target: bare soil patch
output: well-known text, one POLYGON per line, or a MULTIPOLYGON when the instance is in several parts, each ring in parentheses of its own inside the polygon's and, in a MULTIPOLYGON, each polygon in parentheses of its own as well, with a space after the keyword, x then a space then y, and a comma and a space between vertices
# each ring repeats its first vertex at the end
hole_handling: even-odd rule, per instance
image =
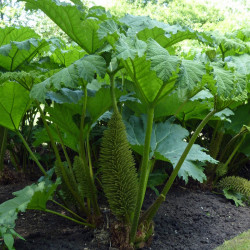
MULTIPOLYGON (((204 191, 187 188, 179 185, 173 187, 170 191, 165 201, 162 205, 155 219, 155 232, 151 246, 143 249, 186 249, 198 249, 213 249, 221 244, 226 240, 230 239, 242 232, 250 229, 250 207, 237 207, 232 203, 222 196, 213 193, 209 191, 204 191)), ((18 250, 63 250, 70 249, 74 250, 93 249, 110 249, 112 246, 109 233, 104 229, 92 230, 78 225, 55 215, 45 213, 38 211, 28 211, 20 215, 16 223, 16 231, 24 237, 27 241, 15 240, 15 248, 18 250)), ((12 192, 22 189, 26 185, 33 182, 25 180, 19 183, 4 185, 0 185, 0 203, 12 198, 12 192)), ((147 207, 157 196, 149 189, 143 207, 147 207)), ((104 214, 105 220, 105 229, 107 227, 109 214, 104 214)), ((50 208, 55 209, 54 204, 48 204, 50 208)))

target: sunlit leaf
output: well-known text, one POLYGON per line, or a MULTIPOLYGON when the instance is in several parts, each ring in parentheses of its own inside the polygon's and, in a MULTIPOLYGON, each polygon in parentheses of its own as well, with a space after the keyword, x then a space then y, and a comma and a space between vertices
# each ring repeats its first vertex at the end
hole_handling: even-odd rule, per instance
POLYGON ((40 102, 44 102, 46 95, 49 91, 56 91, 61 89, 65 87, 74 89, 93 80, 95 76, 95 74, 99 74, 100 76, 104 76, 106 69, 106 65, 105 60, 101 57, 97 55, 88 55, 78 60, 68 67, 63 69, 44 81, 34 86, 30 93, 31 97, 40 101, 40 102))
POLYGON ((81 47, 89 54, 93 53, 101 46, 103 42, 99 40, 97 32, 99 28, 99 19, 90 18, 86 18, 86 14, 84 11, 69 3, 61 2, 54 0, 22 0, 26 2, 26 7, 29 9, 36 9, 34 10, 40 9, 54 22, 74 41, 81 47))
POLYGON ((19 125, 21 121, 24 114, 29 106, 30 103, 29 92, 19 84, 15 82, 6 82, 1 85, 0 86, 0 117, 1 117, 0 121, 0 125, 1 125, 9 129, 14 131, 19 128, 19 125))

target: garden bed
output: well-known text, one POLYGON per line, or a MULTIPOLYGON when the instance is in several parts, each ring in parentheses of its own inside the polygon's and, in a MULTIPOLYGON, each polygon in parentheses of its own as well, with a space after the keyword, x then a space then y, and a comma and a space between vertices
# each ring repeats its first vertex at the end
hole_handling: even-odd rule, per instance
MULTIPOLYGON (((172 188, 167 196, 166 200, 162 205, 155 219, 155 234, 151 245, 144 249, 193 249, 213 249, 223 243, 223 242, 250 228, 250 207, 237 207, 225 198, 209 191, 203 191, 192 188, 187 188, 181 185, 172 188)), ((105 230, 91 230, 83 227, 57 216, 37 211, 30 211, 21 214, 16 222, 16 229, 27 241, 16 240, 15 247, 18 250, 27 250, 31 249, 42 250, 63 250, 70 249, 74 250, 93 249, 108 249, 112 247, 109 236, 105 230)), ((10 193, 22 189, 25 185, 30 184, 30 180, 25 183, 19 183, 0 186, 0 201, 1 203, 12 197, 10 193)), ((153 191, 148 190, 146 199, 144 205, 148 206, 156 197, 153 191)), ((109 213, 106 211, 104 225, 109 227, 109 213)), ((51 208, 55 208, 53 204, 48 204, 51 208)))

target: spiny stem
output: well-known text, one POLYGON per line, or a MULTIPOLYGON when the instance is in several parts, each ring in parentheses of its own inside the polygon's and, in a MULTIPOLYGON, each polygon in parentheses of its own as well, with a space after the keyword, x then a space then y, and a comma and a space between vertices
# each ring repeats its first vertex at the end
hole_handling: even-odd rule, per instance
POLYGON ((86 210, 85 205, 81 200, 79 196, 72 187, 70 181, 62 163, 60 155, 58 150, 54 139, 52 135, 49 127, 42 109, 41 108, 39 103, 37 101, 37 106, 39 110, 43 123, 50 139, 51 144, 55 154, 57 162, 58 162, 62 175, 63 178, 67 187, 76 200, 80 205, 83 211, 86 215, 89 215, 89 212, 86 210))
MULTIPOLYGON (((88 169, 90 184, 93 188, 91 189, 94 190, 95 190, 94 176, 93 173, 92 164, 90 148, 89 139, 89 132, 87 135, 87 146, 88 162, 88 169)), ((91 200, 94 212, 94 213, 96 216, 100 216, 101 214, 100 210, 98 205, 97 196, 95 192, 96 191, 93 191, 93 198, 91 200)))
POLYGON ((96 227, 92 224, 87 223, 79 221, 75 219, 68 216, 64 215, 60 213, 49 209, 45 209, 44 211, 46 212, 60 216, 64 218, 72 221, 77 223, 88 227, 94 228, 96 227))
POLYGON ((199 135, 204 126, 205 126, 210 119, 216 112, 216 110, 212 110, 202 121, 197 128, 191 138, 189 142, 179 160, 170 177, 167 183, 162 192, 162 193, 165 197, 168 192, 173 183, 173 182, 177 175, 181 167, 189 152, 195 141, 199 135))
POLYGON ((110 88, 112 101, 114 112, 115 112, 119 113, 117 105, 116 97, 115 92, 115 81, 114 74, 110 74, 109 76, 110 78, 110 82, 111 90, 110 88))
POLYGON ((83 84, 84 95, 82 111, 81 117, 80 132, 80 157, 83 161, 83 163, 82 167, 84 168, 84 172, 88 174, 88 185, 90 185, 91 189, 93 192, 92 198, 87 200, 88 208, 88 212, 90 212, 90 203, 91 201, 94 210, 94 214, 97 216, 101 215, 97 200, 97 196, 95 192, 96 189, 95 186, 92 168, 91 158, 89 146, 88 141, 88 133, 87 136, 87 148, 88 160, 86 159, 85 142, 84 138, 85 138, 84 134, 84 130, 85 120, 87 109, 87 97, 88 99, 87 92, 87 86, 83 84))
POLYGON ((37 165, 44 175, 45 176, 47 176, 47 174, 45 170, 38 160, 36 156, 34 154, 30 148, 28 144, 20 132, 17 130, 16 132, 18 136, 19 136, 23 143, 25 147, 34 161, 35 161, 37 165))
POLYGON ((225 168, 227 168, 227 167, 231 161, 232 159, 235 155, 242 144, 245 138, 246 134, 244 134, 241 139, 240 141, 234 149, 230 156, 228 158, 225 164, 224 165, 225 168))
POLYGON ((148 178, 148 174, 150 170, 148 167, 149 162, 150 144, 152 131, 154 116, 154 107, 149 107, 147 113, 147 124, 145 140, 144 146, 142 163, 141 167, 139 183, 139 187, 137 197, 137 201, 134 213, 132 225, 130 235, 130 242, 134 242, 137 230, 140 214, 141 209, 142 205, 145 195, 148 178))
MULTIPOLYGON (((198 136, 203 128, 211 118, 217 111, 216 110, 212 110, 202 121, 197 128, 191 138, 189 142, 181 156, 171 175, 168 180, 161 193, 162 197, 165 197, 172 185, 180 169, 190 150, 198 136)), ((145 213, 148 216, 144 216, 146 221, 149 218, 153 218, 158 210, 161 204, 164 200, 158 198, 150 207, 145 213)))
POLYGON ((3 171, 4 165, 4 160, 5 152, 7 144, 7 139, 8 129, 4 127, 0 126, 0 171, 3 171))
POLYGON ((67 162, 69 167, 70 171, 71 172, 74 179, 74 181, 76 181, 74 176, 73 174, 73 170, 71 162, 67 152, 62 138, 61 133, 58 126, 56 124, 56 128, 57 132, 60 142, 61 145, 65 156, 67 162))
POLYGON ((87 158, 85 156, 84 135, 84 129, 85 121, 87 106, 87 87, 85 86, 83 87, 84 95, 83 104, 81 117, 80 130, 80 143, 79 141, 80 147, 80 157, 83 159, 87 158))
POLYGON ((85 222, 86 222, 86 219, 83 218, 78 215, 68 208, 63 205, 52 199, 51 201, 57 205, 64 209, 68 212, 72 214, 72 215, 85 222))
POLYGON ((244 130, 242 131, 241 131, 237 134, 229 141, 221 154, 220 159, 219 157, 219 161, 223 161, 223 160, 227 154, 226 154, 229 149, 234 147, 235 142, 242 136, 245 136, 243 135, 247 132, 244 130))

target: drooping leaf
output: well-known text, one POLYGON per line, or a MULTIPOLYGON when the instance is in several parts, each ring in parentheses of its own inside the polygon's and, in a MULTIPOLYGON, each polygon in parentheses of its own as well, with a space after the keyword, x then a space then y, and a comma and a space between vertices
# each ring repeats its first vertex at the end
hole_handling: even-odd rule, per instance
POLYGON ((246 43, 241 40, 237 38, 231 38, 225 35, 222 35, 218 33, 216 33, 213 38, 214 38, 215 42, 219 45, 221 50, 227 55, 225 56, 231 55, 247 53, 248 52, 248 48, 246 43))
POLYGON ((96 73, 100 75, 100 76, 104 76, 106 69, 106 65, 105 61, 101 56, 95 55, 88 55, 75 62, 68 67, 63 69, 44 81, 38 84, 33 87, 30 94, 32 98, 36 99, 41 102, 44 102, 47 92, 51 91, 55 91, 59 90, 64 87, 69 88, 75 89, 82 85, 82 84, 86 84, 94 79, 96 73))
POLYGON ((4 45, 0 47, 0 67, 1 67, 9 71, 13 71, 26 61, 27 61, 31 60, 34 56, 46 46, 48 46, 49 43, 45 40, 44 39, 40 40, 34 38, 30 38, 30 39, 20 42, 12 41, 8 44, 4 45))
POLYGON ((9 72, 3 73, 0 77, 0 83, 3 83, 7 81, 15 81, 17 82, 25 88, 25 89, 30 90, 34 84, 40 82, 45 79, 45 75, 41 75, 41 73, 40 72, 32 71, 28 72, 20 71, 18 72, 9 72))
POLYGON ((5 202, 0 205, 0 237, 6 238, 8 242, 10 249, 13 249, 13 243, 11 238, 18 237, 24 240, 19 234, 14 231, 15 221, 19 212, 24 212, 28 209, 32 209, 45 210, 47 201, 51 198, 60 182, 58 179, 55 183, 47 182, 43 181, 37 184, 33 184, 28 186, 21 190, 13 193, 16 197, 5 202))
POLYGON ((35 33, 35 31, 28 27, 3 27, 5 28, 0 28, 0 46, 2 46, 8 44, 12 41, 16 41, 18 42, 23 41, 28 39, 33 38, 39 39, 40 38, 38 34, 35 33))
POLYGON ((99 40, 97 32, 99 28, 99 23, 100 21, 94 18, 86 18, 86 13, 75 6, 69 3, 61 2, 54 0, 20 0, 26 2, 26 7, 29 9, 40 9, 54 22, 74 41, 81 47, 89 54, 93 53, 101 46, 103 42, 99 40))
MULTIPOLYGON (((90 116, 90 121, 91 125, 95 123, 99 117, 109 110, 112 105, 112 101, 110 93, 110 88, 106 87, 108 86, 104 86, 101 88, 96 92, 94 96, 88 97, 87 106, 88 113, 90 116)), ((116 98, 118 99, 122 94, 122 92, 117 89, 116 90, 116 98)))
MULTIPOLYGON (((60 183, 59 179, 56 179, 58 180, 54 183, 50 183, 43 181, 37 184, 37 187, 35 188, 31 198, 27 206, 27 209, 40 210, 44 211, 46 208, 47 201, 51 199, 57 187, 60 183)), ((13 194, 18 195, 16 196, 23 195, 21 194, 23 193, 19 191, 13 194)))
POLYGON ((14 131, 19 128, 19 125, 21 121, 23 116, 27 109, 30 103, 29 92, 25 89, 19 84, 15 82, 6 82, 1 85, 0 86, 0 117, 1 117, 0 121, 0 125, 1 125, 9 129, 14 131))
MULTIPOLYGON (((153 125, 153 129, 151 137, 151 151, 150 156, 160 160, 172 162, 174 168, 188 143, 183 140, 189 135, 187 130, 183 128, 179 125, 175 124, 170 120, 165 121, 167 122, 161 123, 156 123, 153 125)), ((183 164, 178 174, 181 177, 187 182, 189 176, 201 182, 202 182, 207 178, 203 172, 203 166, 206 161, 215 163, 217 162, 203 151, 207 151, 198 145, 194 144, 183 164)), ((145 117, 140 118, 133 116, 126 123, 128 139, 133 149, 141 155, 143 151, 144 140, 146 128, 146 121, 145 117)))
POLYGON ((126 24, 129 28, 128 29, 127 34, 132 37, 137 36, 141 40, 146 41, 151 38, 158 42, 163 48, 169 48, 177 43, 187 39, 193 39, 201 41, 201 42, 210 43, 212 42, 212 39, 204 33, 200 33, 189 28, 185 28, 178 25, 170 25, 154 20, 149 17, 145 16, 139 16, 127 15, 120 20, 121 22, 126 24))
POLYGON ((192 95, 192 92, 196 91, 202 88, 202 79, 206 72, 205 66, 200 62, 199 61, 183 60, 182 61, 182 62, 178 76, 177 83, 178 89, 182 94, 183 95, 192 95))
POLYGON ((86 52, 82 51, 84 50, 72 46, 72 47, 67 48, 66 50, 60 49, 56 49, 52 55, 52 57, 54 61, 55 62, 66 67, 70 66, 72 63, 78 60, 83 57, 86 53, 86 52))
POLYGON ((240 74, 246 75, 250 75, 250 55, 248 54, 242 54, 244 55, 228 57, 227 60, 227 61, 230 67, 231 66, 235 67, 240 74))
POLYGON ((46 108, 46 110, 49 114, 49 115, 48 119, 57 125, 60 129, 62 134, 62 138, 65 143, 69 140, 71 145, 74 141, 74 145, 71 146, 72 149, 76 149, 78 148, 79 140, 79 127, 75 121, 74 120, 74 116, 80 116, 81 112, 81 107, 80 105, 71 103, 72 104, 63 103, 65 104, 60 104, 54 103, 54 107, 50 107, 46 108))
POLYGON ((229 176, 222 179, 221 179, 217 186, 222 189, 223 189, 225 196, 229 199, 233 199, 237 206, 237 203, 235 199, 234 198, 241 200, 243 198, 235 194, 240 194, 247 197, 249 200, 250 196, 250 181, 244 178, 237 176, 229 176), (236 195, 236 197, 233 196, 236 195))
POLYGON ((157 76, 165 83, 166 82, 177 72, 180 61, 176 56, 171 56, 166 49, 165 49, 161 46, 155 41, 151 39, 150 39, 148 43, 147 54, 147 60, 151 60, 151 69, 156 72, 157 76))
POLYGON ((105 11, 107 10, 103 7, 101 6, 95 6, 91 7, 88 11, 88 13, 87 17, 97 18, 102 21, 104 21, 108 19, 111 19, 112 17, 112 16, 109 11, 105 11))
POLYGON ((231 122, 225 124, 225 127, 228 132, 235 134, 239 133, 243 125, 250 125, 250 103, 247 103, 236 108, 238 109, 234 110, 234 115, 231 119, 231 122))
POLYGON ((117 53, 116 57, 119 59, 121 59, 125 60, 129 58, 134 59, 137 55, 141 58, 144 54, 147 46, 145 42, 142 41, 135 38, 127 37, 126 38, 123 34, 121 37, 116 44, 115 43, 117 53))
POLYGON ((237 207, 240 206, 244 206, 244 204, 242 200, 243 199, 243 195, 238 192, 232 190, 224 189, 223 192, 226 198, 230 200, 233 200, 235 204, 237 207))
POLYGON ((114 45, 114 43, 118 40, 120 33, 119 27, 118 26, 116 22, 112 19, 108 19, 100 24, 100 27, 98 31, 98 35, 100 40, 105 39, 110 43, 108 44, 114 45))
POLYGON ((221 100, 229 100, 242 101, 246 99, 247 98, 246 81, 246 77, 243 75, 238 74, 237 72, 233 73, 233 72, 224 68, 222 63, 214 63, 213 65, 212 63, 213 70, 212 75, 213 73, 213 80, 208 80, 209 88, 211 92, 213 95, 217 95, 221 100))
POLYGON ((61 104, 66 103, 73 103, 77 104, 81 99, 83 95, 83 91, 81 90, 71 90, 67 88, 62 88, 60 91, 56 92, 51 91, 46 94, 46 99, 49 99, 56 102, 57 103, 61 104))

